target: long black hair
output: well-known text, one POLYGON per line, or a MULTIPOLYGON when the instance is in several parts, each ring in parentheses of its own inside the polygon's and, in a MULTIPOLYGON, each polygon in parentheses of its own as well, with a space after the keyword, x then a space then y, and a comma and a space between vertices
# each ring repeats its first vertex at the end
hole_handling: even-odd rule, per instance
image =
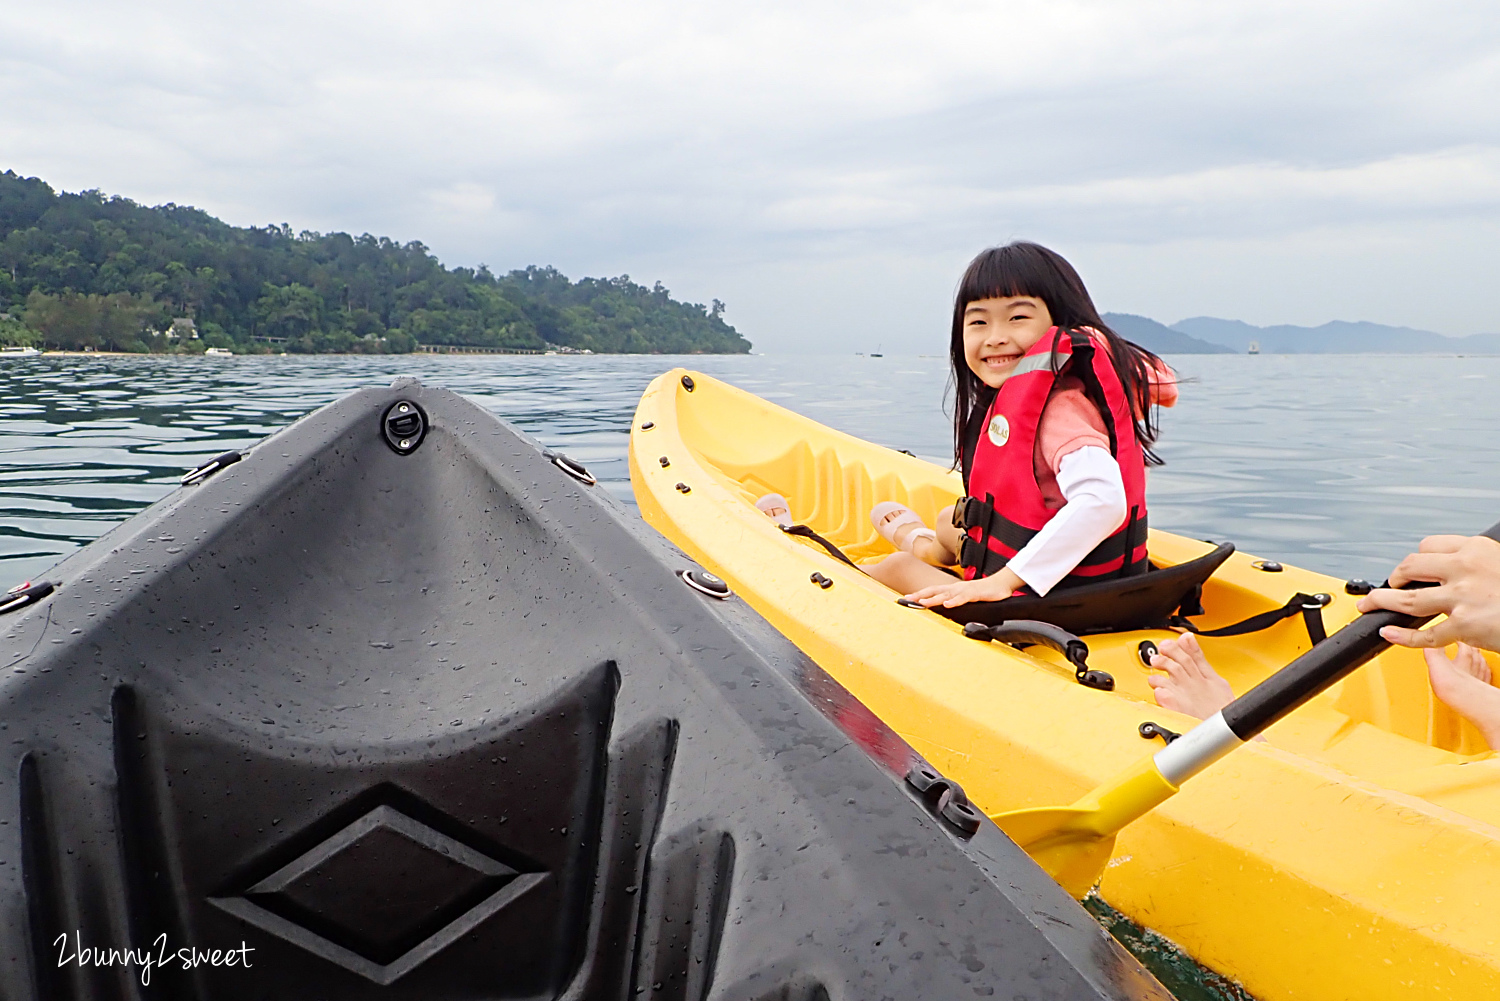
MULTIPOLYGON (((1148 465, 1163 464, 1152 448, 1160 429, 1151 403, 1150 372, 1162 364, 1155 354, 1119 336, 1102 319, 1076 270, 1059 254, 1032 242, 1019 241, 981 252, 966 268, 955 299, 950 347, 955 396, 954 421, 954 468, 963 465, 966 431, 974 409, 991 401, 991 391, 967 365, 964 347, 964 312, 970 303, 981 299, 1029 296, 1042 300, 1059 330, 1090 328, 1104 338, 1134 415, 1134 430, 1148 465)), ((1053 345, 1053 367, 1057 366, 1057 343, 1053 345)))

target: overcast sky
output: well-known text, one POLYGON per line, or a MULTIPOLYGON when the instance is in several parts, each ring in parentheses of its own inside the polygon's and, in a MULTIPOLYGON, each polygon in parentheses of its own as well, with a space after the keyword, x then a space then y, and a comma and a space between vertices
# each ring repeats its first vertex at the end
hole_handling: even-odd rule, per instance
POLYGON ((0 0, 0 165, 68 190, 97 188, 148 203, 192 203, 238 225, 271 223, 423 240, 446 264, 555 265, 571 276, 627 274, 692 301, 726 300, 729 319, 762 350, 941 351, 952 290, 966 261, 985 246, 1025 237, 1053 246, 1076 264, 1101 308, 1172 321, 1206 313, 1260 324, 1368 320, 1462 334, 1500 329, 1500 8, 1489 2, 937 2, 577 2, 471 3, 300 0, 241 3, 0 0))

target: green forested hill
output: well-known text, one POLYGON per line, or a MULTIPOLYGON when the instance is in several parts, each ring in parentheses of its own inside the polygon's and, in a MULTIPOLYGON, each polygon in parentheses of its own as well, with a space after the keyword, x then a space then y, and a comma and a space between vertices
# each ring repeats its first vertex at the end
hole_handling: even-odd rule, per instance
POLYGON ((197 209, 170 204, 151 208, 95 191, 59 194, 41 180, 0 172, 0 315, 0 341, 72 348, 137 351, 201 351, 204 346, 300 352, 407 352, 422 344, 537 350, 558 346, 597 352, 742 353, 751 345, 722 319, 722 302, 708 307, 674 301, 660 283, 649 289, 625 277, 571 281, 553 268, 531 267, 496 277, 486 269, 446 268, 419 242, 400 244, 383 237, 294 232, 287 226, 235 228, 197 209))

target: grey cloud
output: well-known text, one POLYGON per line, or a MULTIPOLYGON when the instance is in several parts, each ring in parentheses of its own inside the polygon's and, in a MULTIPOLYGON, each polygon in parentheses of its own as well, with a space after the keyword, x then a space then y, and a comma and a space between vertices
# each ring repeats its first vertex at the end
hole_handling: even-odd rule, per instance
POLYGON ((505 5, 278 3, 213 10, 186 3, 34 5, 8 13, 0 50, 2 164, 73 189, 95 186, 150 202, 194 203, 240 224, 270 222, 422 239, 449 263, 554 263, 573 274, 627 271, 695 299, 726 298, 732 319, 764 348, 926 342, 944 329, 943 303, 963 262, 980 246, 1024 235, 1072 252, 1103 305, 1169 319, 1214 312, 1267 323, 1368 319, 1467 332, 1498 328, 1496 294, 1467 257, 1494 254, 1500 211, 1500 27, 1487 4, 1310 3, 802 4, 576 3, 505 5), (1441 290, 1443 316, 1411 316, 1385 292, 1396 274, 1441 290), (1286 288, 1268 315, 1265 288, 1286 288), (851 324, 850 299, 869 315, 851 324))

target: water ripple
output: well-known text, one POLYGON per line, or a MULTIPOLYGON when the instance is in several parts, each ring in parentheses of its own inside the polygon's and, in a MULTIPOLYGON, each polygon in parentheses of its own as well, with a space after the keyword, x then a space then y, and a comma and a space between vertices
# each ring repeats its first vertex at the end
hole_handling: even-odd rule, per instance
MULTIPOLYGON (((218 359, 48 357, 0 360, 0 580, 30 578, 175 488, 180 471, 230 447, 243 447, 359 386, 384 385, 397 375, 416 375, 430 385, 447 386, 586 463, 613 495, 631 505, 625 454, 631 416, 640 393, 653 376, 678 363, 705 371, 853 434, 930 457, 950 454, 951 425, 943 407, 946 371, 936 359, 837 357, 487 357, 450 358, 267 357, 218 359)), ((1185 356, 1172 359, 1189 381, 1180 406, 1166 413, 1160 451, 1169 464, 1151 475, 1152 523, 1199 537, 1233 540, 1249 551, 1345 576, 1379 577, 1424 534, 1449 531, 1473 533, 1500 519, 1500 405, 1487 383, 1500 373, 1500 359, 1354 356, 1185 356)))

